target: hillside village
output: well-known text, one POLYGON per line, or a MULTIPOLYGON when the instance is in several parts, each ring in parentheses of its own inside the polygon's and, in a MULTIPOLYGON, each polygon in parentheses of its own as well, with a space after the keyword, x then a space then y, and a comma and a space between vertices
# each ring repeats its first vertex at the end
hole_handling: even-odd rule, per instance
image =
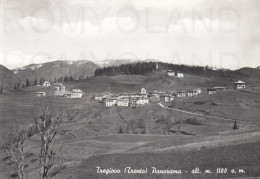
MULTIPOLYGON (((152 92, 148 91, 144 88, 142 88, 139 93, 124 93, 116 94, 106 93, 102 95, 97 95, 93 98, 100 103, 102 103, 107 107, 117 106, 124 107, 134 107, 144 105, 155 102, 168 102, 172 101, 176 98, 194 97, 203 93, 203 91, 199 88, 186 91, 185 90, 175 91, 155 90, 152 92)), ((219 86, 218 86, 211 88, 207 88, 207 91, 204 91, 205 94, 210 94, 208 95, 214 94, 218 91, 223 91, 227 90, 227 87, 219 86)), ((171 70, 167 70, 167 75, 170 77, 184 78, 184 74, 180 72, 175 72, 171 70)), ((240 80, 234 83, 234 88, 237 89, 241 89, 245 88, 245 82, 244 82, 240 80)))
MULTIPOLYGON (((68 98, 70 99, 81 98, 83 94, 83 91, 80 89, 78 89, 66 90, 65 84, 64 86, 62 83, 55 83, 51 85, 55 88, 54 93, 51 94, 51 96, 54 96, 68 98)), ((46 96, 46 92, 39 91, 37 94, 37 97, 44 97, 46 96)), ((45 81, 42 86, 45 87, 49 87, 51 86, 50 82, 46 81, 45 81)))
MULTIPOLYGON (((133 93, 125 92, 127 93, 113 94, 109 93, 94 95, 94 99, 100 103, 102 103, 107 107, 117 106, 126 107, 135 107, 155 102, 168 102, 172 101, 176 98, 193 97, 202 94, 214 94, 218 91, 223 91, 227 90, 227 87, 219 86, 214 86, 216 87, 209 88, 205 91, 203 91, 199 88, 188 90, 184 90, 174 91, 176 90, 167 91, 159 89, 151 92, 144 88, 141 89, 140 92, 133 93)), ((83 90, 79 89, 66 90, 65 85, 61 83, 53 83, 52 85, 55 89, 53 95, 58 97, 69 98, 69 99, 82 98, 83 94, 83 90)), ((176 72, 172 70, 167 70, 166 75, 170 78, 178 78, 183 79, 185 74, 179 71, 176 72)), ((234 83, 234 89, 241 89, 245 88, 245 82, 240 80, 234 83)), ((52 84, 48 81, 44 81, 42 84, 43 87, 48 87, 52 84)), ((39 91, 37 95, 39 97, 45 97, 47 93, 39 91)), ((158 63, 156 63, 156 69, 158 69, 158 63)))

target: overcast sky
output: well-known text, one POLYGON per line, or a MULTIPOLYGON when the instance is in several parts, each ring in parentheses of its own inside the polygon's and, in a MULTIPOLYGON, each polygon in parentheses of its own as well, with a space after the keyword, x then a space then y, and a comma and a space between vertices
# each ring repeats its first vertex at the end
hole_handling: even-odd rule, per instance
POLYGON ((4 65, 9 68, 13 68, 35 63, 58 60, 78 60, 87 59, 99 63, 108 59, 155 59, 167 62, 194 65, 206 65, 235 69, 246 66, 255 67, 260 65, 260 0, 125 0, 8 0, 0 0, 1 5, 0 34, 0 64, 4 65))

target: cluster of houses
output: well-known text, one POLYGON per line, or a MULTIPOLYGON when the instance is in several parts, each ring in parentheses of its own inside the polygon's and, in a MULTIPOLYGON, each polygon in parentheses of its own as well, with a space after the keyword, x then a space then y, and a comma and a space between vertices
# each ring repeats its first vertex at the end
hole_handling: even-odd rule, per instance
MULTIPOLYGON (((207 88, 207 93, 210 94, 214 94, 218 91, 223 91, 227 90, 227 87, 214 87, 212 88, 207 88)), ((244 82, 240 80, 234 83, 234 88, 237 89, 242 89, 246 88, 246 86, 245 82, 244 82)))
POLYGON ((187 97, 185 96, 190 97, 192 97, 202 93, 202 90, 198 88, 199 89, 190 90, 186 91, 182 90, 176 93, 176 96, 179 97, 187 97))
MULTIPOLYGON (((182 90, 177 92, 167 92, 160 90, 156 90, 153 92, 147 92, 146 89, 142 88, 140 92, 141 93, 126 93, 117 95, 109 94, 99 95, 95 96, 95 100, 104 103, 106 107, 117 106, 131 106, 133 107, 141 105, 149 104, 149 102, 160 102, 158 101, 168 102, 173 101, 175 97, 181 98, 184 97, 192 97, 202 93, 201 89, 195 89, 187 91, 182 90)), ((56 96, 68 98, 72 99, 73 98, 81 98, 84 92, 80 89, 75 89, 67 91, 62 83, 56 83, 55 86, 55 90, 54 95, 56 96)), ((207 94, 214 94, 218 91, 224 91, 228 88, 226 87, 222 87, 218 86, 220 87, 207 88, 207 94)), ((235 87, 235 89, 243 89, 246 87, 245 82, 244 82, 240 80, 234 83, 235 87)), ((178 72, 174 72, 168 69, 167 74, 170 76, 175 76, 181 78, 185 77, 182 73, 178 72)), ((40 97, 44 97, 46 96, 46 92, 38 92, 37 96, 40 97)), ((48 81, 45 81, 41 86, 48 87, 51 85, 48 81)))
MULTIPOLYGON (((83 94, 83 91, 80 89, 75 89, 67 91, 65 88, 65 86, 61 83, 60 83, 53 84, 56 86, 55 89, 54 95, 56 96, 68 98, 72 99, 75 98, 81 98, 83 94)), ((46 96, 46 92, 38 92, 37 95, 39 97, 44 97, 46 96)), ((51 84, 47 81, 45 81, 42 86, 47 87, 51 86, 49 85, 51 84)))
POLYGON ((142 105, 150 103, 149 102, 148 94, 144 88, 142 88, 140 93, 131 93, 115 95, 109 94, 99 95, 95 96, 95 100, 98 101, 102 102, 104 103, 106 107, 117 106, 123 106, 125 107, 130 106, 134 107, 138 105, 142 105))
POLYGON ((168 102, 173 101, 175 97, 186 97, 186 93, 189 97, 197 95, 201 93, 201 90, 199 89, 194 90, 190 91, 180 91, 176 93, 173 92, 169 93, 166 92, 161 90, 156 90, 153 92, 147 92, 146 89, 142 88, 140 92, 141 93, 128 93, 116 95, 110 94, 99 95, 95 96, 95 100, 104 103, 105 107, 118 106, 122 106, 126 107, 129 106, 134 107, 142 105, 149 104, 149 102, 160 102, 158 101, 168 102))
MULTIPOLYGON (((42 84, 43 87, 49 87, 51 85, 49 81, 44 81, 42 84)), ((41 92, 43 91, 37 93, 37 97, 45 97, 46 96, 46 92, 41 92)), ((36 85, 39 86, 41 85, 36 85)))
MULTIPOLYGON (((180 72, 175 72, 172 70, 167 70, 167 75, 173 77, 184 78, 184 74, 180 72)), ((208 88, 207 90, 208 94, 213 94, 217 92, 218 91, 222 91, 228 89, 225 87, 215 87, 211 88, 208 88)), ((244 82, 240 80, 234 83, 235 87, 235 89, 243 89, 247 86, 245 86, 245 82, 244 82)), ((196 91, 192 90, 194 91, 187 91, 187 96, 192 96, 197 95, 196 91)), ((184 97, 186 96, 186 92, 184 91, 182 91, 178 93, 179 96, 177 97, 184 97)))
POLYGON ((64 85, 62 83, 58 83, 56 87, 55 86, 55 91, 54 95, 57 96, 68 98, 81 98, 83 94, 83 91, 80 89, 75 89, 68 91, 66 90, 64 85))
POLYGON ((167 75, 170 76, 174 76, 179 78, 183 78, 184 76, 184 74, 180 72, 175 72, 171 70, 167 70, 167 75))
MULTIPOLYGON (((141 93, 126 93, 115 95, 111 94, 97 95, 95 96, 95 100, 101 102, 102 104, 103 102, 106 107, 117 106, 121 106, 125 107, 129 106, 134 107, 142 105, 149 104, 149 102, 168 102, 173 101, 176 97, 180 98, 187 97, 192 97, 198 95, 202 93, 202 89, 195 89, 186 91, 182 90, 177 92, 166 92, 162 90, 156 90, 153 92, 147 92, 146 89, 142 88, 140 92, 141 93)), ((227 90, 227 87, 226 87, 219 86, 211 88, 207 88, 207 94, 214 94, 218 91, 223 91, 227 90)), ((241 81, 239 81, 234 83, 236 89, 241 89, 245 88, 245 82, 241 81)))

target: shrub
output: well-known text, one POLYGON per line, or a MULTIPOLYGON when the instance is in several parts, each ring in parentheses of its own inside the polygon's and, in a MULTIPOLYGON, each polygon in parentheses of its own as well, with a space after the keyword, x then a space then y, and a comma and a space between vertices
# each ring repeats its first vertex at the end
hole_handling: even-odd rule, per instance
POLYGON ((185 120, 185 123, 189 124, 198 125, 204 125, 196 118, 189 118, 185 120))
POLYGON ((237 124, 237 121, 235 119, 233 128, 234 130, 239 128, 237 124))
POLYGON ((204 101, 197 101, 193 103, 196 105, 201 105, 207 103, 204 101))

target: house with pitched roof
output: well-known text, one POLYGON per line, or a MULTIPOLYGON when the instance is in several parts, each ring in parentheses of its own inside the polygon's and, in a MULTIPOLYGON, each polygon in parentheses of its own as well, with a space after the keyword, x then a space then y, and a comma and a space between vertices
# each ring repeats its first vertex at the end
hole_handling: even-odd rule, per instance
POLYGON ((244 82, 240 80, 234 83, 236 89, 244 89, 246 87, 245 82, 244 82))

